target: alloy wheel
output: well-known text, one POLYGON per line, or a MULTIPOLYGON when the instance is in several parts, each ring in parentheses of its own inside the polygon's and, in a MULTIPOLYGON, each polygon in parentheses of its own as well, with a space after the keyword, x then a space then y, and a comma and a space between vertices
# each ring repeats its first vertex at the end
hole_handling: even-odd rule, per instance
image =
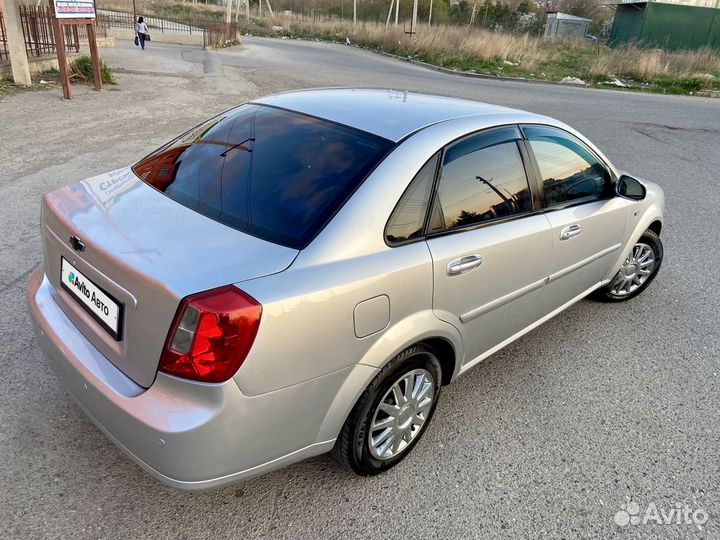
POLYGON ((418 436, 430 413, 435 393, 435 383, 430 373, 424 369, 415 369, 405 373, 395 381, 380 401, 370 423, 368 442, 369 449, 373 458, 380 460, 388 460, 404 452, 414 439, 418 436))
POLYGON ((653 273, 656 265, 656 258, 655 253, 649 245, 644 243, 636 243, 631 252, 616 275, 611 283, 610 293, 617 296, 625 296, 631 294, 644 284, 653 273))

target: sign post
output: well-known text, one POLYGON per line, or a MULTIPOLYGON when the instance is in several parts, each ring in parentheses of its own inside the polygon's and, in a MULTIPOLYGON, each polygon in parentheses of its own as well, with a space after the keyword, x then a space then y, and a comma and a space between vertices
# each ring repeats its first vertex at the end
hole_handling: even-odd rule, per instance
POLYGON ((93 77, 96 91, 102 90, 102 83, 99 52, 97 45, 95 27, 95 6, 93 0, 49 0, 53 15, 52 22, 60 74, 62 81, 63 95, 64 99, 71 99, 71 92, 65 47, 64 26, 81 25, 86 26, 87 33, 93 68, 93 77))

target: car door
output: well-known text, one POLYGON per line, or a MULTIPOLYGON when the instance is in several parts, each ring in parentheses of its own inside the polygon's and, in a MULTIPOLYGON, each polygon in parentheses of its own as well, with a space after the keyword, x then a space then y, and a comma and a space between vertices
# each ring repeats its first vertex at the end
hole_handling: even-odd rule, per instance
POLYGON ((427 241, 432 256, 434 281, 433 308, 438 317, 455 325, 462 334, 465 345, 465 364, 473 362, 544 315, 537 301, 549 272, 552 242, 551 231, 547 218, 542 214, 537 190, 528 182, 521 133, 518 127, 512 126, 482 132, 456 142, 444 150, 432 209, 427 241))
POLYGON ((548 312, 587 292, 601 281, 619 254, 627 216, 627 201, 614 195, 610 170, 590 148, 570 133, 555 127, 533 125, 522 127, 546 209, 546 215, 552 228, 552 259, 546 294, 548 312))

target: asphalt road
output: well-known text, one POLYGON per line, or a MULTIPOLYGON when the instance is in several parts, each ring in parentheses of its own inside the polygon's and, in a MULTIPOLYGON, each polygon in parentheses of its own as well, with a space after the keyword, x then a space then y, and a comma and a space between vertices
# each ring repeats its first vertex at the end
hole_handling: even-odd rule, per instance
POLYGON ((718 241, 720 146, 720 101, 468 78, 440 73, 348 47, 306 42, 247 38, 244 47, 215 53, 154 43, 142 54, 127 43, 102 53, 111 66, 120 68, 119 87, 100 94, 78 87, 73 102, 59 102, 57 90, 16 95, 0 102, 0 325, 0 537, 147 538, 301 537, 442 538, 720 538, 720 397, 718 389, 720 251, 718 241), (619 306, 582 302, 493 356, 444 391, 433 424, 410 457, 389 473, 373 478, 354 477, 325 455, 234 487, 193 495, 162 486, 133 464, 95 428, 56 381, 35 344, 24 302, 24 283, 40 257, 38 217, 39 195, 73 180, 126 164, 203 118, 250 97, 282 89, 341 85, 381 86, 440 93, 508 105, 558 117, 587 134, 621 168, 661 183, 666 192, 665 260, 659 277, 641 297, 619 306), (621 527, 613 519, 628 500, 635 501, 640 515, 672 511, 676 502, 707 514, 705 525, 643 523, 621 527))

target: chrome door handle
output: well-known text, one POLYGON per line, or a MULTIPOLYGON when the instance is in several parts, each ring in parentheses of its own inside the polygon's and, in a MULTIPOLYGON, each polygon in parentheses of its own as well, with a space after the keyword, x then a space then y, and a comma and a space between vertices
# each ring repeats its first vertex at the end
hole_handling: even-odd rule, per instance
POLYGON ((582 232, 582 228, 579 224, 575 224, 566 227, 561 230, 560 235, 560 240, 566 240, 578 235, 582 232))
POLYGON ((478 267, 482 264, 482 256, 478 255, 470 255, 451 261, 447 267, 447 276, 453 276, 458 275, 472 270, 478 267))

